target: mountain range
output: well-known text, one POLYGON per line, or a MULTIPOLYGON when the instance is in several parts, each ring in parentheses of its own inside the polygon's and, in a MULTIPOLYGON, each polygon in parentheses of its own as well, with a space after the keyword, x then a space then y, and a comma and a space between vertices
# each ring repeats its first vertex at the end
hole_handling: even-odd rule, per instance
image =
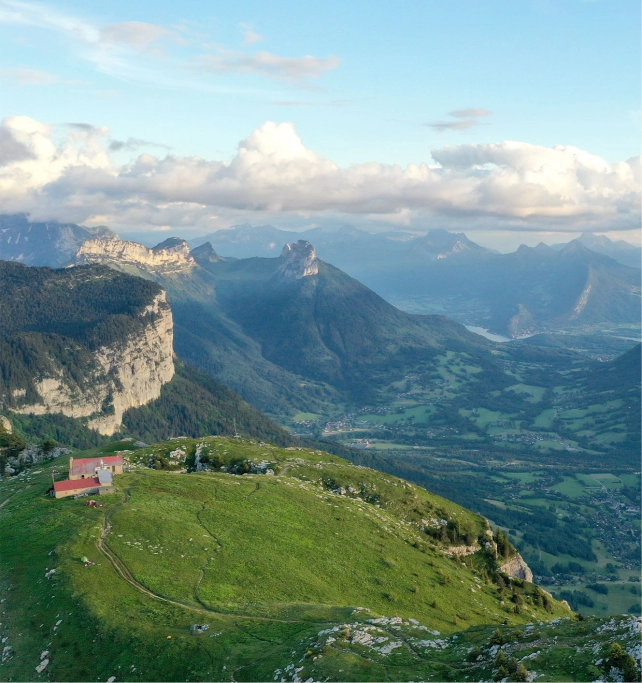
MULTIPOLYGON (((585 234, 567 244, 530 247, 523 245, 515 252, 504 255, 478 245, 463 234, 434 229, 421 236, 405 232, 370 233, 348 226, 335 230, 316 228, 300 233, 280 230, 270 225, 256 226, 240 225, 193 240, 189 246, 196 248, 208 243, 223 258, 278 257, 283 244, 303 239, 314 244, 320 258, 347 273, 399 308, 414 313, 442 314, 468 325, 484 328, 509 337, 545 332, 568 331, 606 325, 640 325, 640 249, 621 240, 614 242, 605 237, 585 234)), ((61 266, 72 261, 80 245, 99 237, 115 237, 106 227, 90 229, 70 224, 32 223, 23 215, 0 216, 0 259, 21 261, 31 265, 61 266)), ((168 245, 163 243, 154 247, 157 253, 168 245)), ((155 269, 163 268, 156 258, 155 269)))
MULTIPOLYGON (((595 235, 591 233, 583 233, 575 240, 594 252, 610 257, 621 264, 636 268, 641 269, 642 249, 623 240, 612 240, 603 235, 595 235)), ((556 249, 563 249, 566 245, 564 243, 551 245, 556 249)))
MULTIPOLYGON (((606 323, 640 324, 640 289, 639 248, 603 237, 583 236, 564 245, 527 247, 523 244, 516 252, 501 254, 477 245, 462 233, 432 230, 422 237, 405 233, 369 233, 347 226, 337 231, 313 229, 297 235, 314 242, 320 256, 351 275, 400 308, 417 313, 442 313, 458 321, 512 337, 539 332, 606 323), (627 265, 617 260, 621 255, 627 265)), ((271 226, 242 226, 216 232, 191 242, 196 246, 208 240, 220 254, 241 258, 274 254, 279 238, 292 239, 296 233, 282 232, 271 226)))
POLYGON ((483 357, 488 368, 493 366, 488 341, 443 316, 412 315, 399 310, 347 274, 317 258, 313 245, 302 240, 285 246, 279 258, 226 259, 218 257, 209 243, 190 252, 186 243, 172 239, 150 250, 134 243, 99 238, 85 243, 78 251, 76 263, 98 263, 155 280, 167 290, 176 322, 175 345, 180 357, 227 384, 263 410, 273 412, 318 409, 323 401, 374 402, 382 388, 420 365, 433 363, 434 356, 448 349, 483 357), (167 271, 170 250, 180 267, 167 271), (138 259, 143 248, 146 257, 138 259))

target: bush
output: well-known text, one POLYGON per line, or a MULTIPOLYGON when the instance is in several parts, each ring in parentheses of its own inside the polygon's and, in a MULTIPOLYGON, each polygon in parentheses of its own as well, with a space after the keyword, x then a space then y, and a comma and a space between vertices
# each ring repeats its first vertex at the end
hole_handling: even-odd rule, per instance
POLYGON ((500 681, 507 677, 508 677, 509 673, 503 666, 498 669, 498 670, 494 677, 495 682, 496 681, 500 681))
POLYGON ((609 671, 612 666, 622 670, 625 682, 629 683, 640 681, 640 672, 634 658, 630 655, 626 653, 620 643, 616 642, 610 646, 606 660, 605 658, 606 671, 609 671))
POLYGON ((502 633, 499 629, 496 629, 493 633, 490 640, 490 644, 493 645, 500 645, 504 644, 504 639, 502 633))
POLYGON ((41 447, 44 453, 48 453, 52 451, 56 446, 56 441, 52 439, 46 439, 42 442, 41 447))
POLYGON ((515 671, 511 677, 511 680, 515 681, 524 682, 528 680, 528 671, 523 663, 519 663, 515 671))
POLYGON ((15 433, 7 433, 5 432, 0 434, 0 448, 6 448, 8 456, 15 456, 25 449, 27 445, 26 441, 15 433))
POLYGON ((479 656, 482 655, 482 650, 478 647, 473 647, 471 651, 468 653, 467 657, 468 661, 476 661, 479 656))

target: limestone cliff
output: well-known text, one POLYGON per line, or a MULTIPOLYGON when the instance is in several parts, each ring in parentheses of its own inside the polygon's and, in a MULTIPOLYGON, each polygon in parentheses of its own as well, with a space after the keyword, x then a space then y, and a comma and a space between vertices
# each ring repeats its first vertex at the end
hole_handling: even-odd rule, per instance
POLYGON ((299 279, 309 276, 318 274, 319 270, 318 262, 315 249, 310 242, 304 240, 300 240, 292 244, 286 243, 281 254, 282 263, 277 272, 277 276, 281 279, 299 279))
POLYGON ((52 366, 54 370, 38 378, 34 385, 39 398, 20 405, 20 398, 25 395, 24 390, 16 390, 11 398, 19 404, 11 408, 16 412, 27 414, 61 413, 69 417, 89 417, 88 425, 102 434, 113 434, 122 423, 122 415, 129 408, 142 406, 159 397, 162 386, 174 376, 173 349, 173 326, 172 315, 165 292, 161 290, 139 315, 139 320, 143 322, 142 331, 121 341, 98 347, 92 354, 92 372, 80 383, 74 382, 53 359, 52 366))
POLYGON ((530 568, 519 554, 500 566, 499 569, 510 577, 522 579, 533 583, 533 574, 530 568))
POLYGON ((76 254, 75 263, 79 265, 84 264, 117 262, 122 265, 150 267, 157 273, 166 274, 188 270, 195 266, 195 261, 190 252, 187 242, 178 238, 171 238, 150 249, 139 243, 124 240, 100 238, 86 241, 81 245, 76 254))

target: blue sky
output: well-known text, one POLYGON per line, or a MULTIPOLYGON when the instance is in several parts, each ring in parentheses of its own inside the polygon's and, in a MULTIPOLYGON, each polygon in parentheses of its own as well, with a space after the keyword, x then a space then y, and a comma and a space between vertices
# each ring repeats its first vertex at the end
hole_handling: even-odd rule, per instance
MULTIPOLYGON (((109 155, 109 163, 92 158, 90 165, 131 177, 131 163, 142 153, 160 160, 169 154, 182 158, 197 156, 217 164, 236 159, 239 143, 267 122, 291 123, 304 148, 342 169, 373 162, 384 167, 384 175, 397 164, 444 164, 431 150, 460 149, 452 169, 461 168, 463 150, 469 160, 466 181, 491 167, 516 166, 487 146, 512 141, 539 148, 573 147, 613 165, 640 154, 640 6, 632 0, 453 1, 343 2, 158 2, 35 3, 0 0, 0 70, 3 117, 28 117, 51 127, 49 135, 59 152, 67 145, 101 146, 109 155), (103 131, 79 142, 81 131, 103 131), (89 124, 71 130, 65 123, 89 124)), ((590 229, 623 233, 635 224, 622 198, 631 195, 631 183, 618 170, 618 207, 595 210, 594 197, 613 181, 597 179, 574 204, 591 206, 573 211, 530 207, 502 210, 496 190, 487 202, 457 202, 449 184, 447 202, 441 189, 421 204, 415 197, 372 210, 372 199, 322 205, 316 197, 304 202, 209 195, 201 189, 166 197, 155 188, 155 202, 190 203, 192 217, 176 212, 166 217, 125 214, 121 188, 119 202, 102 216, 86 199, 72 201, 47 189, 49 201, 24 205, 44 215, 54 211, 56 197, 69 215, 90 222, 103 217, 126 226, 178 224, 196 230, 238 219, 280 218, 287 223, 339 220, 413 225, 437 214, 442 222, 471 230, 516 229, 538 233, 590 229), (197 204, 208 209, 194 218, 197 204)), ((11 124, 8 133, 27 144, 24 129, 11 124)), ((519 174, 533 159, 530 149, 517 164, 519 174)), ((279 185, 281 189, 283 160, 279 160, 279 185)), ((144 201, 137 186, 135 202, 144 201)), ((568 189, 558 192, 564 202, 568 189)))

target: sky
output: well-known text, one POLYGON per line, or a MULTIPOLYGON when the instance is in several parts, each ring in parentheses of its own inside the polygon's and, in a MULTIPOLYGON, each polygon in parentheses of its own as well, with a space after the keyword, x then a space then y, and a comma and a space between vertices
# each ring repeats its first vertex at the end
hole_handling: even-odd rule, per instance
POLYGON ((640 6, 638 0, 454 0, 447 2, 430 0, 289 2, 113 1, 40 3, 0 0, 0 212, 26 211, 35 219, 111 225, 115 230, 193 235, 246 222, 294 229, 349 224, 368 229, 426 230, 437 226, 463 231, 490 245, 563 241, 586 230, 640 243, 640 6))

